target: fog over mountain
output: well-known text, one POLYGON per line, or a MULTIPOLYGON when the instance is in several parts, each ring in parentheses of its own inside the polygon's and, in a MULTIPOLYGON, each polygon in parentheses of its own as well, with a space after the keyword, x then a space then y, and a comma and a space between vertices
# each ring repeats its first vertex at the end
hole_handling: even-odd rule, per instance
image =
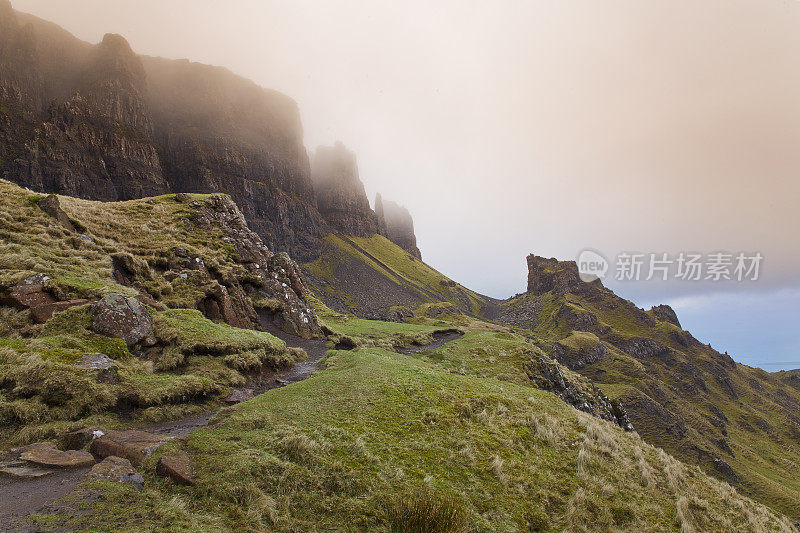
POLYGON ((621 251, 664 253, 762 252, 764 259, 760 281, 736 283, 619 283, 611 280, 606 284, 643 306, 668 300, 677 309, 683 325, 739 361, 774 369, 800 366, 797 335, 788 332, 800 316, 800 247, 794 231, 800 224, 796 203, 800 190, 800 74, 796 68, 800 57, 800 5, 788 2, 709 1, 499 2, 490 3, 427 2, 237 2, 76 0, 16 0, 13 8, 53 21, 89 42, 99 42, 106 32, 123 34, 137 53, 220 65, 297 100, 308 149, 341 141, 357 155, 360 176, 371 199, 379 192, 410 210, 424 260, 470 288, 502 299, 524 289, 527 253, 571 259, 588 246, 612 258, 621 251))

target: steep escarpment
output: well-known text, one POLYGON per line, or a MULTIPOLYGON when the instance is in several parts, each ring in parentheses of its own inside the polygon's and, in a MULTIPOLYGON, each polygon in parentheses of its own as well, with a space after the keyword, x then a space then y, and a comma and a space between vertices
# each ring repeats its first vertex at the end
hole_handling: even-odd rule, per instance
POLYGON ((385 226, 387 238, 416 257, 417 259, 421 259, 421 253, 417 245, 416 237, 414 231, 413 218, 407 209, 393 201, 385 200, 378 194, 375 201, 375 211, 379 220, 382 220, 385 226))
POLYGON ((122 37, 115 35, 106 35, 101 43, 90 51, 79 76, 79 81, 74 93, 63 101, 51 100, 22 160, 18 160, 18 181, 33 189, 104 200, 131 199, 169 191, 152 137, 153 128, 145 100, 146 87, 144 71, 139 60, 122 37))
POLYGON ((739 364, 726 354, 721 354, 683 330, 675 312, 669 306, 656 306, 648 312, 616 295, 597 281, 586 283, 581 280, 575 263, 530 255, 529 260, 528 292, 501 303, 497 317, 500 322, 529 330, 540 347, 565 366, 587 377, 607 395, 620 401, 636 429, 645 440, 735 485, 740 490, 794 518, 800 517, 800 485, 792 473, 800 464, 800 390, 790 373, 771 373, 739 364))
POLYGON ((0 8, 0 73, 0 176, 33 189, 100 200, 123 200, 170 192, 225 192, 233 197, 253 230, 259 233, 270 248, 287 252, 300 259, 311 259, 319 253, 320 239, 332 231, 317 210, 297 106, 290 98, 257 86, 223 69, 193 63, 136 56, 121 36, 107 35, 98 46, 81 42, 53 24, 13 11, 6 1, 0 8))
POLYGON ((183 61, 144 57, 142 61, 148 80, 147 102, 154 122, 154 138, 165 177, 172 191, 199 192, 224 192, 231 195, 246 217, 249 226, 261 236, 270 248, 287 252, 300 260, 317 256, 320 238, 332 231, 317 211, 298 107, 293 100, 277 92, 264 89, 221 68, 183 61))
POLYGON ((340 141, 332 147, 320 146, 315 151, 312 162, 312 175, 318 208, 323 217, 334 232, 343 235, 365 237, 384 232, 384 228, 380 224, 377 216, 370 207, 363 184, 359 176, 355 153, 346 149, 340 141))

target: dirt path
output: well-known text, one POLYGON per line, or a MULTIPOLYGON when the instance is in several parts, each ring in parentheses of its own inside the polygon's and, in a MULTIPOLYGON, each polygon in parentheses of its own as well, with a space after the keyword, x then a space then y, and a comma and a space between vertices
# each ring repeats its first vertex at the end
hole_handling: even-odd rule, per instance
POLYGON ((442 331, 437 331, 433 333, 434 342, 430 344, 421 346, 414 346, 399 350, 399 353, 405 354, 407 355, 420 353, 438 348, 464 335, 463 333, 457 330, 444 330, 442 331))
MULTIPOLYGON (((66 496, 80 483, 84 480, 89 468, 57 471, 47 476, 29 480, 19 480, 0 476, 0 531, 29 532, 38 530, 21 522, 24 517, 37 512, 50 512, 57 511, 58 505, 55 501, 66 496)), ((248 387, 253 389, 255 394, 259 395, 273 389, 304 380, 321 367, 318 362, 327 354, 326 339, 306 339, 288 334, 268 324, 264 324, 264 329, 285 341, 287 346, 303 348, 308 355, 308 359, 298 363, 289 368, 275 372, 271 371, 252 377, 248 387)), ((144 431, 177 438, 182 437, 197 429, 207 426, 218 410, 212 410, 165 423, 137 428, 144 431)), ((411 347, 400 352, 405 354, 420 353, 424 351, 434 349, 460 337, 462 333, 453 330, 433 333, 434 342, 428 345, 411 347)))

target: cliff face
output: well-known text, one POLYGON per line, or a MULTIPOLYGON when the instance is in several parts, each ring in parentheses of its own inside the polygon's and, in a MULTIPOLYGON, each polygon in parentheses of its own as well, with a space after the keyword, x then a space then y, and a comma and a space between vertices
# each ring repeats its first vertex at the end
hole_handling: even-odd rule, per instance
POLYGON ((123 38, 117 35, 106 35, 104 39, 87 57, 74 93, 64 101, 52 100, 44 115, 44 121, 39 124, 18 168, 20 182, 34 189, 105 200, 125 200, 169 191, 152 138, 152 125, 144 98, 146 91, 145 74, 140 61, 123 38))
POLYGON ((335 232, 346 235, 363 237, 381 233, 383 229, 375 213, 370 207, 363 184, 359 177, 355 154, 345 148, 341 142, 337 142, 333 147, 321 146, 316 149, 312 163, 312 174, 318 209, 326 221, 335 232))
POLYGON ((171 192, 226 192, 236 201, 250 225, 273 250, 286 251, 301 260, 313 259, 319 252, 321 238, 332 231, 317 209, 297 106, 289 97, 260 87, 223 69, 193 63, 136 56, 122 37, 108 34, 99 45, 85 44, 53 24, 13 11, 6 0, 0 2, 0 176, 33 189, 102 200, 122 200, 171 192))
POLYGON ((330 231, 317 210, 298 108, 294 101, 282 94, 262 88, 221 68, 194 63, 142 57, 149 88, 147 101, 153 117, 156 144, 165 175, 173 191, 201 192, 220 191, 230 194, 244 214, 250 227, 260 234, 270 248, 286 251, 300 260, 315 257, 320 245, 319 239, 330 231))
POLYGON ((394 202, 382 199, 380 193, 376 197, 376 214, 385 227, 386 235, 391 241, 412 254, 416 258, 421 259, 421 253, 417 245, 414 230, 413 220, 408 210, 394 202))

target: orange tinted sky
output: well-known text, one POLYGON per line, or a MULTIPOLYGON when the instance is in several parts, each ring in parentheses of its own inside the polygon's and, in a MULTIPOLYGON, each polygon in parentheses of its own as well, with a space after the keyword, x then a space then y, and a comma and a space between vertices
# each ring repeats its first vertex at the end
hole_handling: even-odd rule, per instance
POLYGON ((358 154, 361 175, 371 196, 378 192, 407 206, 414 214, 422 255, 433 265, 474 289, 501 297, 524 289, 526 253, 572 258, 587 245, 613 256, 618 250, 659 251, 762 251, 769 287, 790 285, 798 279, 797 199, 800 192, 800 3, 787 1, 694 0, 426 2, 136 0, 14 0, 14 7, 56 22, 85 40, 97 43, 105 32, 123 33, 137 52, 222 65, 267 87, 281 90, 299 102, 309 148, 339 139, 358 154))

